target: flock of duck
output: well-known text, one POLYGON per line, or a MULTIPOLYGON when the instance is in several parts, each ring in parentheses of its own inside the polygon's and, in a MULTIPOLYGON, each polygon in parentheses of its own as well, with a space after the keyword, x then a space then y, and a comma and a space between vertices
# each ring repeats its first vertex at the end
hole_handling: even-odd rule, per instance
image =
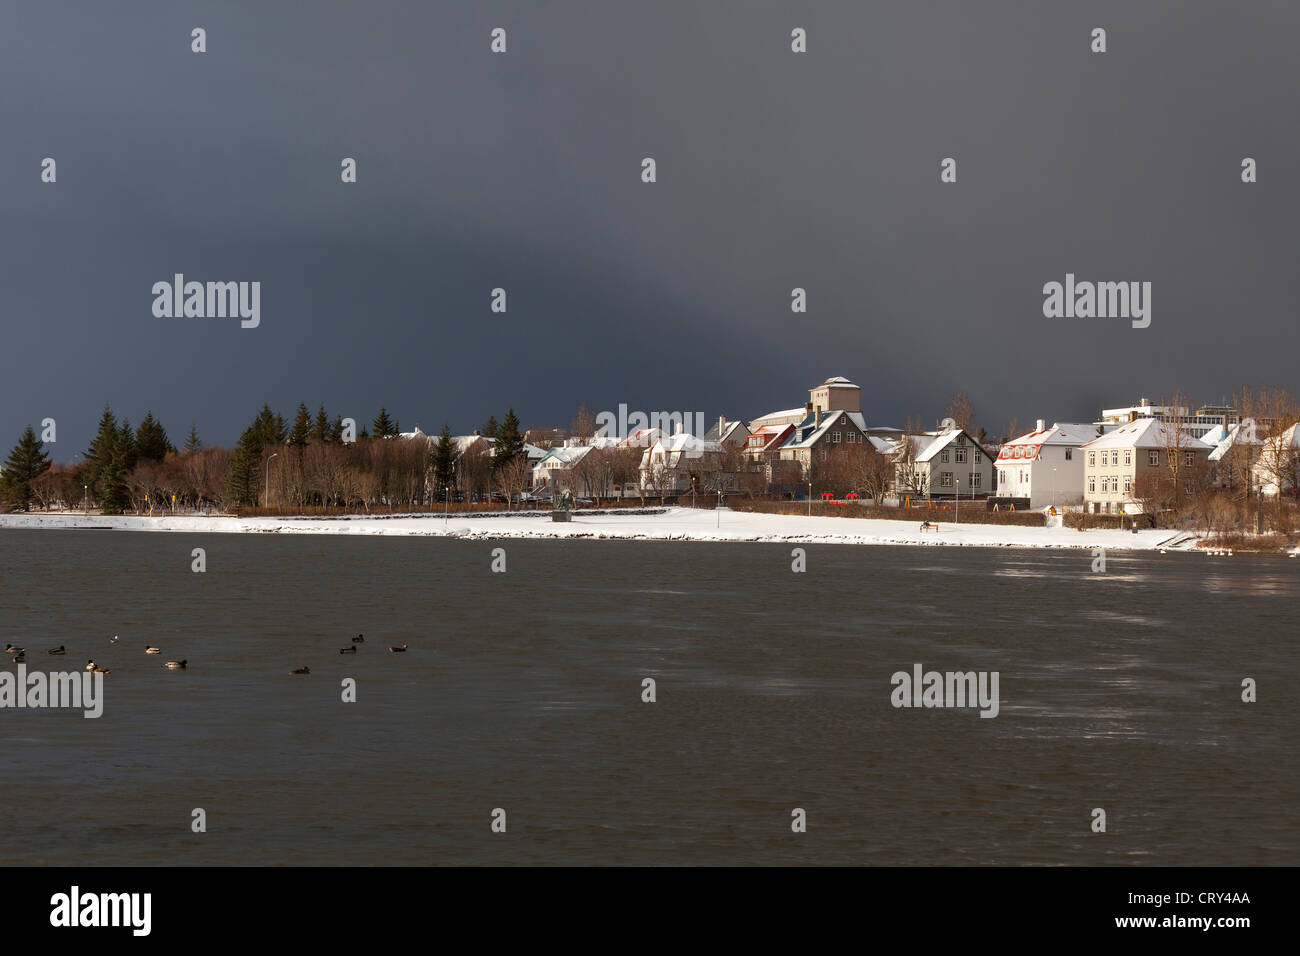
MULTIPOLYGON (((10 655, 12 663, 18 664, 26 661, 26 649, 7 642, 3 652, 10 655)), ((351 645, 340 649, 339 654, 357 654, 357 646, 365 641, 363 634, 359 634, 352 639, 351 645)), ((87 662, 83 670, 94 673, 110 674, 110 669, 99 666, 92 657, 87 662)), ((164 668, 170 670, 187 669, 187 659, 165 661, 164 668)), ((63 644, 56 648, 50 648, 45 652, 51 656, 66 656, 67 650, 63 644)), ((407 651, 408 645, 404 643, 399 646, 389 646, 387 650, 391 653, 403 653, 407 651)), ((146 645, 144 653, 148 655, 161 655, 161 649, 151 645, 146 645)), ((293 675, 311 674, 310 667, 304 666, 289 672, 293 675)), ((120 638, 116 635, 109 639, 109 644, 117 644, 120 638)))
MULTIPOLYGON (((7 643, 3 652, 10 655, 12 663, 18 664, 26 661, 25 648, 15 646, 11 643, 7 643)), ((106 674, 111 673, 110 669, 99 666, 93 658, 88 660, 83 669, 88 672, 106 674)), ((172 670, 186 669, 188 661, 183 659, 178 661, 170 660, 164 664, 165 669, 172 670)), ((58 647, 47 649, 46 654, 52 656, 64 656, 68 652, 64 644, 58 647)), ((162 653, 159 648, 146 644, 145 655, 157 655, 162 653)), ((115 635, 109 639, 109 644, 118 644, 119 636, 115 635)))
MULTIPOLYGON (((357 645, 364 643, 365 641, 364 635, 359 633, 352 641, 350 645, 339 650, 339 654, 356 654, 358 649, 357 645)), ((408 645, 404 643, 399 646, 389 646, 387 650, 391 653, 403 653, 407 651, 408 645)), ((309 666, 304 666, 289 672, 293 675, 306 675, 311 673, 309 666)))

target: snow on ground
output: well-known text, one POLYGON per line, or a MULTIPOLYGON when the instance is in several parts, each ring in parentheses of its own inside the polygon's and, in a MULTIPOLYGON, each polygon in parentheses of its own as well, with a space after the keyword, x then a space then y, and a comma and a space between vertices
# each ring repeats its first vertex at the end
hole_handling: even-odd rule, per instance
POLYGON ((920 531, 920 520, 855 519, 670 508, 656 514, 620 512, 577 513, 569 523, 551 521, 549 512, 456 516, 413 515, 312 518, 201 516, 102 516, 71 513, 41 513, 0 515, 0 528, 109 528, 123 530, 205 533, 360 534, 451 536, 463 538, 572 538, 974 546, 999 547, 1058 547, 1150 550, 1178 535, 1168 530, 1116 531, 1055 528, 944 522, 937 531, 920 531))

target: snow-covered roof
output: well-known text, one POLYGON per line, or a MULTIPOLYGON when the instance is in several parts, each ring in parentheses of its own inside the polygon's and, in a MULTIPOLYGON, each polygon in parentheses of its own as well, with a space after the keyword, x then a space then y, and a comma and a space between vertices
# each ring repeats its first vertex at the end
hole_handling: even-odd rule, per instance
POLYGON ((1206 450, 1203 444, 1177 426, 1154 418, 1142 418, 1124 424, 1097 438, 1085 443, 1081 447, 1090 450, 1117 448, 1178 448, 1185 451, 1206 450), (1173 434, 1175 430, 1182 432, 1176 438, 1173 434))
POLYGON ((1003 444, 998 454, 1000 461, 1015 458, 1020 461, 1027 460, 1031 457, 1024 454, 1026 448, 1037 448, 1043 445, 1079 447, 1097 437, 1097 426, 1090 423, 1054 423, 1052 426, 1021 435, 1003 444))
POLYGON ((1003 447, 1018 445, 1041 445, 1045 444, 1078 446, 1097 437, 1097 427, 1090 423, 1056 423, 1040 431, 1032 431, 1006 442, 1003 447))
POLYGON ((538 463, 539 466, 549 461, 553 461, 560 466, 571 466, 580 460, 593 450, 594 445, 568 446, 554 447, 546 451, 538 463))
POLYGON ((709 440, 725 441, 734 436, 738 429, 742 429, 742 436, 747 435, 749 430, 743 421, 735 421, 723 420, 720 429, 718 421, 714 423, 705 434, 704 439, 709 440))
MULTIPOLYGON (((1288 454, 1285 450, 1289 449, 1300 448, 1300 424, 1294 424, 1281 433, 1278 440, 1267 438, 1261 441, 1257 438, 1257 443, 1263 445, 1254 469, 1267 474, 1274 470, 1276 454, 1280 451, 1283 455, 1283 463, 1294 456, 1288 454)), ((1274 474, 1270 477, 1276 478, 1274 474)))
POLYGON ((668 436, 661 437, 657 444, 667 452, 686 451, 721 451, 722 447, 719 442, 702 439, 684 431, 668 436))
POLYGON ((841 416, 846 416, 849 421, 864 433, 867 429, 862 413, 844 410, 835 410, 822 413, 822 423, 816 426, 816 412, 806 416, 804 420, 798 424, 794 432, 783 447, 790 448, 801 448, 810 447, 820 440, 832 426, 837 425, 841 416))
POLYGON ((1229 437, 1230 428, 1220 424, 1211 429, 1210 431, 1199 437, 1199 441, 1209 446, 1214 447, 1229 437))
POLYGON ((786 423, 796 424, 804 419, 808 413, 805 405, 797 408, 771 412, 752 420, 751 429, 762 425, 775 423, 779 424, 786 423))
POLYGON ((826 379, 819 387, 825 387, 829 386, 838 387, 846 387, 860 390, 860 387, 852 383, 847 379, 841 376, 836 376, 826 379))
MULTIPOLYGON (((979 451, 983 451, 977 440, 967 432, 961 429, 953 429, 942 432, 932 433, 934 439, 923 449, 919 449, 915 460, 919 463, 929 461, 943 449, 955 444, 960 437, 964 436, 970 446, 979 451)), ((914 438, 920 436, 908 436, 914 438)))

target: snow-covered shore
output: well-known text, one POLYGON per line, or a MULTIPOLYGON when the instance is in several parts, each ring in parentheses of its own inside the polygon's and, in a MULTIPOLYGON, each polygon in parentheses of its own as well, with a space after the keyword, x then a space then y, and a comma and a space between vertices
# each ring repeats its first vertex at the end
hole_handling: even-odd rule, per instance
POLYGON ((0 515, 0 528, 106 528, 119 530, 224 533, 419 535, 467 538, 608 539, 675 540, 1000 547, 1093 548, 1150 550, 1178 535, 1168 530, 1115 531, 1056 528, 946 522, 936 531, 920 531, 920 521, 823 517, 669 508, 660 513, 596 512, 575 514, 570 523, 553 522, 548 512, 456 516, 412 515, 311 518, 203 516, 190 515, 140 516, 103 516, 74 513, 40 513, 0 515))

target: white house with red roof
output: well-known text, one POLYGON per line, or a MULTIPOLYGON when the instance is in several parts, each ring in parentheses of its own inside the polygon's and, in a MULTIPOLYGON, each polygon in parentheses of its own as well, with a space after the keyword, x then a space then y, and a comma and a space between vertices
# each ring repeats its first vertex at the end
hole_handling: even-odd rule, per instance
POLYGON ((1035 430, 1004 443, 995 464, 997 469, 997 499, 1026 504, 1034 510, 1054 506, 1081 505, 1084 499, 1084 459, 1079 448, 1099 436, 1097 425, 1088 423, 1054 423, 1048 428, 1044 420, 1037 420, 1035 430))

